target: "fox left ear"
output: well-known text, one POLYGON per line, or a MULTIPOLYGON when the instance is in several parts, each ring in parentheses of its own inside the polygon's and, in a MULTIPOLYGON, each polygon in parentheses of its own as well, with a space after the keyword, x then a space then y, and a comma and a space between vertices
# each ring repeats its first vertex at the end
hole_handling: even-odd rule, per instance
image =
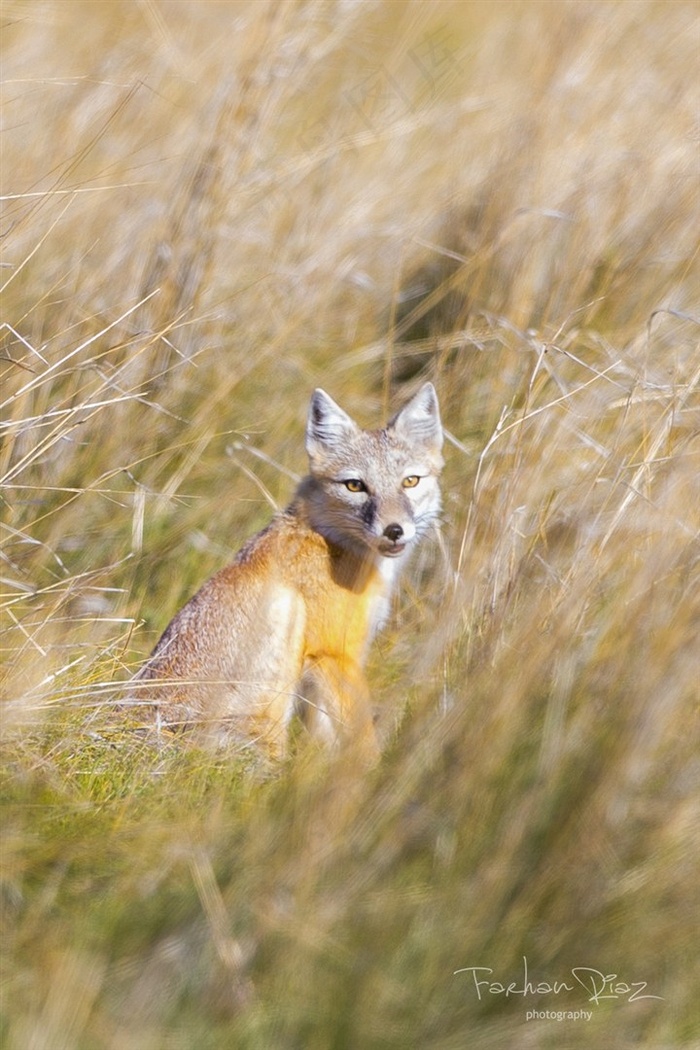
POLYGON ((358 427, 348 414, 322 389, 318 388, 314 391, 309 408, 306 432, 306 451, 310 457, 320 456, 335 447, 343 447, 348 440, 357 433, 358 427))
POLYGON ((388 425, 388 429, 393 430, 410 442, 419 441, 433 451, 439 452, 443 443, 443 433, 436 391, 432 383, 426 382, 412 399, 395 415, 388 425))

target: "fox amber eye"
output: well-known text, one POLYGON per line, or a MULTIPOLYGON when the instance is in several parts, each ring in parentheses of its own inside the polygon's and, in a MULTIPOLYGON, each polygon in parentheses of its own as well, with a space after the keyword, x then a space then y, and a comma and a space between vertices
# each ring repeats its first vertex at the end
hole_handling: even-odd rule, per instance
POLYGON ((420 477, 416 475, 411 475, 404 478, 401 485, 405 488, 412 488, 417 486, 420 480, 420 477))
POLYGON ((366 487, 361 479, 348 479, 343 482, 346 488, 351 492, 358 493, 366 491, 366 487))

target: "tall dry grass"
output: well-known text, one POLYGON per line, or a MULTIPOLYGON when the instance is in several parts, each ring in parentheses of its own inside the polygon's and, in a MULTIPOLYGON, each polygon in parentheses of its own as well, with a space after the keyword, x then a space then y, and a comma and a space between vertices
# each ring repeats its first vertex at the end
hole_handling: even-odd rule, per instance
POLYGON ((3 609, 3 1044, 13 1048, 368 1047, 676 1048, 697 1046, 698 684, 699 381, 697 7, 689 3, 154 3, 3 2, 3 139, 2 380, 3 609), (449 437, 443 536, 417 553, 371 662, 385 752, 379 770, 361 782, 341 762, 304 754, 262 781, 240 757, 164 744, 157 753, 113 712, 123 683, 181 602, 287 499, 304 464, 301 436, 309 392, 320 383, 365 423, 383 417, 428 374, 437 384, 449 437))

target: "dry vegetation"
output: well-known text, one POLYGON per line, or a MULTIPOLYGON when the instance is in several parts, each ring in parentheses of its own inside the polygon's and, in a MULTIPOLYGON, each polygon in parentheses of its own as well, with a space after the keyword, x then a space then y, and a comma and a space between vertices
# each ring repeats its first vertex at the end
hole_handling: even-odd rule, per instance
POLYGON ((698 781, 700 376, 698 282, 698 7, 690 2, 465 3, 429 2, 3 2, 2 310, 1 314, 3 663, 2 1044, 12 1050, 488 1048, 690 1048, 698 1045, 698 781), (308 395, 320 383, 362 421, 375 422, 427 375, 437 384, 450 437, 443 536, 416 556, 371 662, 386 750, 376 774, 359 782, 339 763, 304 754, 262 780, 240 757, 166 743, 157 751, 114 716, 116 693, 181 602, 287 499, 303 463, 301 436, 308 395), (657 999, 599 998, 571 978, 575 966, 642 982, 657 999), (523 955, 533 982, 569 982, 570 992, 478 995, 468 967, 491 967, 491 980, 523 987, 523 955), (591 1020, 526 1019, 527 1011, 592 1011, 591 1020))

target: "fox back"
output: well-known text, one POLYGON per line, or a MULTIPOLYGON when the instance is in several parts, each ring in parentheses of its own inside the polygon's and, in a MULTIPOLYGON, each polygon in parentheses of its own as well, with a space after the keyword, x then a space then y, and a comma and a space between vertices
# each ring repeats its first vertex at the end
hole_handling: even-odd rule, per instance
POLYGON ((363 431, 321 388, 313 392, 305 436, 310 468, 289 506, 243 547, 233 562, 210 579, 171 621, 152 654, 135 679, 134 701, 145 705, 161 724, 202 724, 243 742, 259 745, 275 756, 284 754, 290 721, 297 713, 312 734, 334 743, 345 742, 357 748, 364 761, 373 762, 378 753, 371 703, 363 669, 369 642, 387 617, 391 593, 399 571, 416 542, 436 522, 440 509, 438 478, 442 465, 442 434, 437 397, 432 384, 426 383, 383 430, 363 431))

